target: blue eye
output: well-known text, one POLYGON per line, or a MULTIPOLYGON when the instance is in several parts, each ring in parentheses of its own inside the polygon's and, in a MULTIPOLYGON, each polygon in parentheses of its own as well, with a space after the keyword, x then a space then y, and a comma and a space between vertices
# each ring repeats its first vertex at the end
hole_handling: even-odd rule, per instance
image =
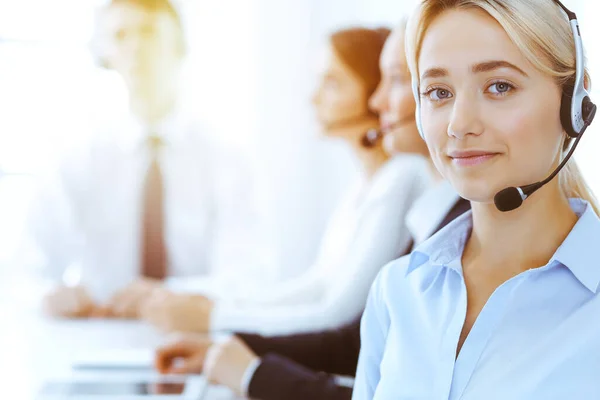
POLYGON ((444 89, 437 89, 431 94, 437 96, 437 99, 441 100, 443 99, 450 98, 451 96, 450 92, 448 90, 444 89))
POLYGON ((513 90, 515 87, 511 84, 507 82, 503 81, 497 81, 499 82, 495 82, 488 87, 488 89, 492 94, 497 95, 504 95, 509 92, 513 90), (496 88, 493 91, 492 88, 496 88))
POLYGON ((452 96, 451 92, 449 90, 442 88, 431 88, 421 95, 425 97, 432 101, 437 102, 451 98, 452 96))

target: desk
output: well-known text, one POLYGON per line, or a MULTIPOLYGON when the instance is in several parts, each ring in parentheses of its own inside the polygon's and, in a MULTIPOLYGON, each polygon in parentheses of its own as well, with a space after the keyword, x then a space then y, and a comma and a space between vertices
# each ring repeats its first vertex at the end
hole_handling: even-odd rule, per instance
MULTIPOLYGON (((32 310, 11 311, 8 304, 3 301, 0 305, 0 381, 3 392, 1 398, 20 400, 32 400, 43 383, 49 379, 63 376, 68 373, 73 360, 83 352, 120 349, 153 349, 165 339, 150 327, 140 322, 95 320, 91 321, 58 321, 45 318, 32 310)), ((209 400, 232 400, 237 398, 228 389, 215 387, 210 389, 209 400)))

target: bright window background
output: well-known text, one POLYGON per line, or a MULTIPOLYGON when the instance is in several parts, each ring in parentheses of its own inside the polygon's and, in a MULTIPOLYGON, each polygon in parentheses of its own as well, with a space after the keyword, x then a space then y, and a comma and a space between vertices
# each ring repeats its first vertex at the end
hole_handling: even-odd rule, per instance
MULTIPOLYGON (((92 34, 95 11, 101 1, 63 0, 49 2, 42 0, 0 0, 0 170, 3 174, 0 185, 0 271, 11 272, 21 265, 25 223, 27 209, 41 174, 74 142, 91 133, 95 123, 127 106, 126 91, 117 75, 95 66, 87 45, 92 34)), ((202 116, 207 116, 207 123, 224 129, 215 129, 214 134, 224 135, 235 144, 245 146, 252 142, 255 111, 249 100, 253 84, 253 27, 255 21, 247 1, 226 0, 217 2, 192 1, 179 4, 189 40, 191 49, 185 69, 186 79, 185 97, 196 106, 202 116)))
MULTIPOLYGON (((198 112, 217 133, 240 146, 254 159, 265 187, 265 199, 269 201, 276 245, 290 276, 306 268, 315 255, 327 218, 343 190, 354 177, 357 166, 344 146, 320 139, 309 101, 315 82, 313 65, 328 32, 347 25, 393 26, 416 1, 380 0, 178 0, 187 31, 190 51, 186 72, 189 100, 197 104, 198 112)), ((94 66, 86 44, 92 31, 93 12, 100 0, 0 0, 0 170, 26 175, 10 175, 0 179, 0 271, 12 272, 19 263, 11 257, 22 238, 26 209, 39 174, 71 142, 89 133, 97 116, 126 105, 126 95, 117 77, 94 66)), ((567 0, 567 4, 578 12, 585 41, 590 56, 589 64, 593 77, 600 65, 600 51, 592 45, 600 31, 592 16, 597 15, 598 3, 591 0, 567 0)), ((599 148, 598 126, 593 126, 583 140, 577 158, 592 188, 600 194, 599 159, 595 150, 599 148)), ((600 78, 598 74, 593 95, 600 102, 600 78)))
MULTIPOLYGON (((407 4, 398 1, 336 0, 252 0, 181 0, 176 2, 183 16, 190 49, 186 71, 188 99, 196 104, 199 113, 218 134, 243 147, 256 163, 262 179, 266 199, 271 205, 271 218, 279 252, 286 255, 285 265, 290 276, 306 268, 315 255, 326 220, 341 192, 355 175, 355 165, 347 151, 337 143, 328 143, 318 137, 309 100, 315 81, 313 64, 326 34, 337 27, 361 23, 369 25, 394 24, 407 4)), ((6 175, 0 183, 0 271, 13 272, 19 262, 11 257, 19 246, 23 235, 26 210, 39 174, 72 142, 90 132, 97 117, 126 106, 126 95, 118 78, 109 72, 96 68, 86 46, 92 31, 94 8, 102 1, 66 0, 0 0, 0 167, 6 172, 26 175, 6 175)))
POLYGON ((73 1, 41 2, 3 0, 0 5, 0 170, 11 175, 0 178, 0 272, 13 273, 18 264, 13 257, 23 238, 26 211, 37 181, 37 176, 60 151, 61 147, 76 136, 85 134, 85 121, 83 105, 94 85, 101 81, 114 82, 104 74, 99 79, 87 52, 85 41, 91 29, 91 7, 73 1), (65 10, 72 6, 73 17, 66 18, 65 10))

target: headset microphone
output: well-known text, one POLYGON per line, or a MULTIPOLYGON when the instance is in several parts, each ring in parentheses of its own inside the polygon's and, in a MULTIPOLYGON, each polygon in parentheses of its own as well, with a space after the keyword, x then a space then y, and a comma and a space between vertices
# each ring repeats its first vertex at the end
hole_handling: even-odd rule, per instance
POLYGON ((375 146, 380 140, 384 139, 388 133, 398 128, 409 124, 413 126, 415 122, 414 117, 412 113, 410 115, 399 119, 383 128, 374 128, 370 129, 366 132, 362 138, 361 143, 364 147, 371 148, 375 146))
MULTIPOLYGON (((361 140, 362 145, 367 148, 372 148, 381 140, 391 131, 407 123, 406 120, 389 125, 385 128, 373 128, 368 130, 363 136, 361 140)), ((408 121, 414 121, 411 117, 408 121)))
MULTIPOLYGON (((346 118, 339 119, 325 124, 325 128, 329 130, 338 129, 342 129, 350 127, 368 120, 369 119, 374 117, 374 114, 362 114, 358 116, 354 117, 346 118)), ((373 148, 382 138, 384 136, 384 132, 380 129, 376 128, 371 128, 366 131, 361 138, 361 145, 366 148, 373 148)))
POLYGON ((366 148, 371 148, 375 147, 378 142, 383 138, 384 134, 383 130, 379 128, 372 128, 367 131, 363 136, 361 140, 361 145, 366 148))

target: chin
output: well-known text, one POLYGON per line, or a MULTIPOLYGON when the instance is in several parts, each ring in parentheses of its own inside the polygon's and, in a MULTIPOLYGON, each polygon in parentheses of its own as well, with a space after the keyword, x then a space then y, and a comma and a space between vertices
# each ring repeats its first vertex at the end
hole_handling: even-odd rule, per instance
POLYGON ((398 141, 393 135, 389 134, 388 134, 383 137, 382 144, 384 150, 387 154, 392 155, 398 154, 398 153, 402 151, 402 149, 398 149, 398 141))
POLYGON ((493 203, 496 194, 507 187, 502 185, 490 183, 489 180, 481 179, 466 179, 463 177, 451 177, 449 180, 451 184, 459 195, 465 199, 473 202, 484 203, 493 203))

